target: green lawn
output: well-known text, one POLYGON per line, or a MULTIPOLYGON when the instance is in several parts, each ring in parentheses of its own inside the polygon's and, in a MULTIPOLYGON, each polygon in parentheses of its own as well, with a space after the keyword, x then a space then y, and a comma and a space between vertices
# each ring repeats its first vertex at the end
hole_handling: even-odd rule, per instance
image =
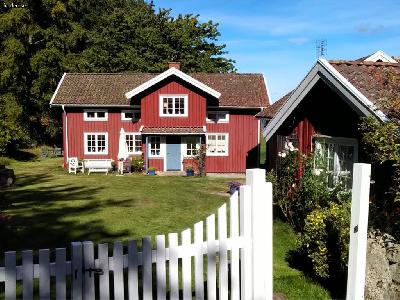
MULTIPOLYGON (((91 240, 95 243, 109 241, 135 239, 148 235, 166 234, 170 232, 179 232, 204 219, 209 215, 216 212, 218 207, 229 199, 225 194, 227 188, 226 183, 230 179, 209 177, 203 178, 169 177, 136 175, 120 177, 113 175, 106 176, 101 174, 85 175, 70 175, 61 167, 62 161, 58 158, 27 162, 13 161, 10 167, 14 168, 17 178, 17 184, 11 188, 0 189, 0 201, 10 201, 14 204, 5 210, 11 217, 11 230, 3 231, 0 246, 0 265, 3 264, 3 252, 7 250, 16 250, 63 247, 75 240, 91 240)), ((287 224, 275 220, 274 225, 274 290, 283 293, 290 299, 329 299, 329 294, 322 287, 306 278, 300 271, 290 268, 286 260, 287 252, 295 247, 295 235, 287 224)))

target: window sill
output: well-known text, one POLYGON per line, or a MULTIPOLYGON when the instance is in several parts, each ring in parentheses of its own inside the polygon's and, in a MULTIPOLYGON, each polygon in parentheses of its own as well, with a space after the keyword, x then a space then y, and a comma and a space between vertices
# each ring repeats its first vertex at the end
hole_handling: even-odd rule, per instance
POLYGON ((173 117, 178 117, 179 118, 188 117, 188 114, 183 114, 185 115, 161 115, 158 117, 168 117, 166 118, 173 117))
POLYGON ((108 119, 84 119, 84 121, 89 122, 91 121, 102 122, 108 121, 108 119))
POLYGON ((108 155, 108 152, 91 152, 89 153, 85 152, 84 155, 108 155))
POLYGON ((227 153, 207 153, 206 156, 229 156, 229 154, 227 153))

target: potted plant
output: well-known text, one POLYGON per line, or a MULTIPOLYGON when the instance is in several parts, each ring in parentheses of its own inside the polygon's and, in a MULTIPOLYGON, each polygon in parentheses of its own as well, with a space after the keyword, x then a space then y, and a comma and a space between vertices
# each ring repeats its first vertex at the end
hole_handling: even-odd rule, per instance
POLYGON ((194 176, 194 172, 193 167, 192 165, 188 165, 186 168, 186 175, 189 176, 194 176))
POLYGON ((229 190, 228 189, 229 194, 233 195, 236 191, 239 191, 241 184, 240 182, 232 181, 230 182, 228 182, 228 186, 229 190))
POLYGON ((148 170, 148 175, 152 176, 156 175, 156 168, 154 167, 149 167, 148 170))

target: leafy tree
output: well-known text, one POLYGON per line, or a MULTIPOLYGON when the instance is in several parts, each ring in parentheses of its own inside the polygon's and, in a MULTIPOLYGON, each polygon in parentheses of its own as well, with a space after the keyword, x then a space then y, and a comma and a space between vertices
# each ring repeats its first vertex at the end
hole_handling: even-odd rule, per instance
POLYGON ((376 176, 376 191, 377 195, 375 200, 372 204, 374 226, 378 227, 400 239, 400 136, 400 79, 399 75, 395 75, 391 72, 387 72, 383 77, 375 77, 383 83, 384 88, 380 96, 380 102, 381 108, 389 119, 385 122, 381 122, 372 117, 364 118, 359 126, 362 137, 363 144, 373 161, 381 165, 377 171, 382 173, 382 176, 376 176))
POLYGON ((188 72, 235 72, 233 61, 224 57, 226 53, 225 46, 217 44, 219 35, 218 24, 211 22, 201 23, 196 15, 189 14, 172 17, 169 9, 161 9, 156 12, 153 3, 140 0, 107 0, 103 1, 89 0, 58 0, 12 1, 0 1, 0 95, 2 110, 10 110, 2 113, 8 116, 8 121, 1 124, 2 131, 0 145, 6 145, 21 139, 23 135, 31 137, 26 142, 50 143, 60 134, 60 118, 58 110, 50 109, 48 103, 63 72, 160 72, 165 70, 167 61, 180 60, 182 70, 188 72))

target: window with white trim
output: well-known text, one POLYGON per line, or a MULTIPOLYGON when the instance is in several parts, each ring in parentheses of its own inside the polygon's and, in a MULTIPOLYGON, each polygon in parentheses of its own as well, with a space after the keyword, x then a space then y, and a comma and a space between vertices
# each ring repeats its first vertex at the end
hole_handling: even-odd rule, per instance
POLYGON ((141 118, 141 114, 140 110, 123 110, 121 113, 121 120, 124 121, 137 121, 141 118))
POLYGON ((107 121, 108 119, 108 111, 106 110, 85 110, 84 113, 84 120, 87 121, 107 121))
POLYGON ((99 154, 104 155, 108 154, 108 133, 84 133, 85 150, 85 154, 99 154))
POLYGON ((142 152, 142 139, 141 134, 130 133, 126 133, 125 136, 125 140, 127 145, 128 153, 131 154, 141 154, 142 152))
POLYGON ((353 164, 357 161, 358 149, 357 140, 348 138, 333 138, 325 137, 317 138, 315 140, 315 164, 314 168, 317 170, 326 170, 328 186, 332 187, 338 184, 343 184, 345 189, 351 189, 353 164))
POLYGON ((208 111, 206 121, 209 123, 229 123, 229 116, 228 112, 224 111, 208 111))
POLYGON ((208 133, 206 137, 207 151, 207 155, 212 156, 227 156, 228 154, 228 134, 224 133, 208 133))
POLYGON ((196 156, 200 147, 200 139, 199 137, 191 136, 189 137, 185 137, 184 139, 184 143, 186 148, 184 154, 184 156, 189 157, 196 156))
POLYGON ((188 96, 186 95, 161 95, 160 98, 160 116, 187 116, 188 114, 188 96))
POLYGON ((156 157, 161 156, 161 140, 160 136, 151 136, 149 139, 149 153, 151 157, 156 157))

